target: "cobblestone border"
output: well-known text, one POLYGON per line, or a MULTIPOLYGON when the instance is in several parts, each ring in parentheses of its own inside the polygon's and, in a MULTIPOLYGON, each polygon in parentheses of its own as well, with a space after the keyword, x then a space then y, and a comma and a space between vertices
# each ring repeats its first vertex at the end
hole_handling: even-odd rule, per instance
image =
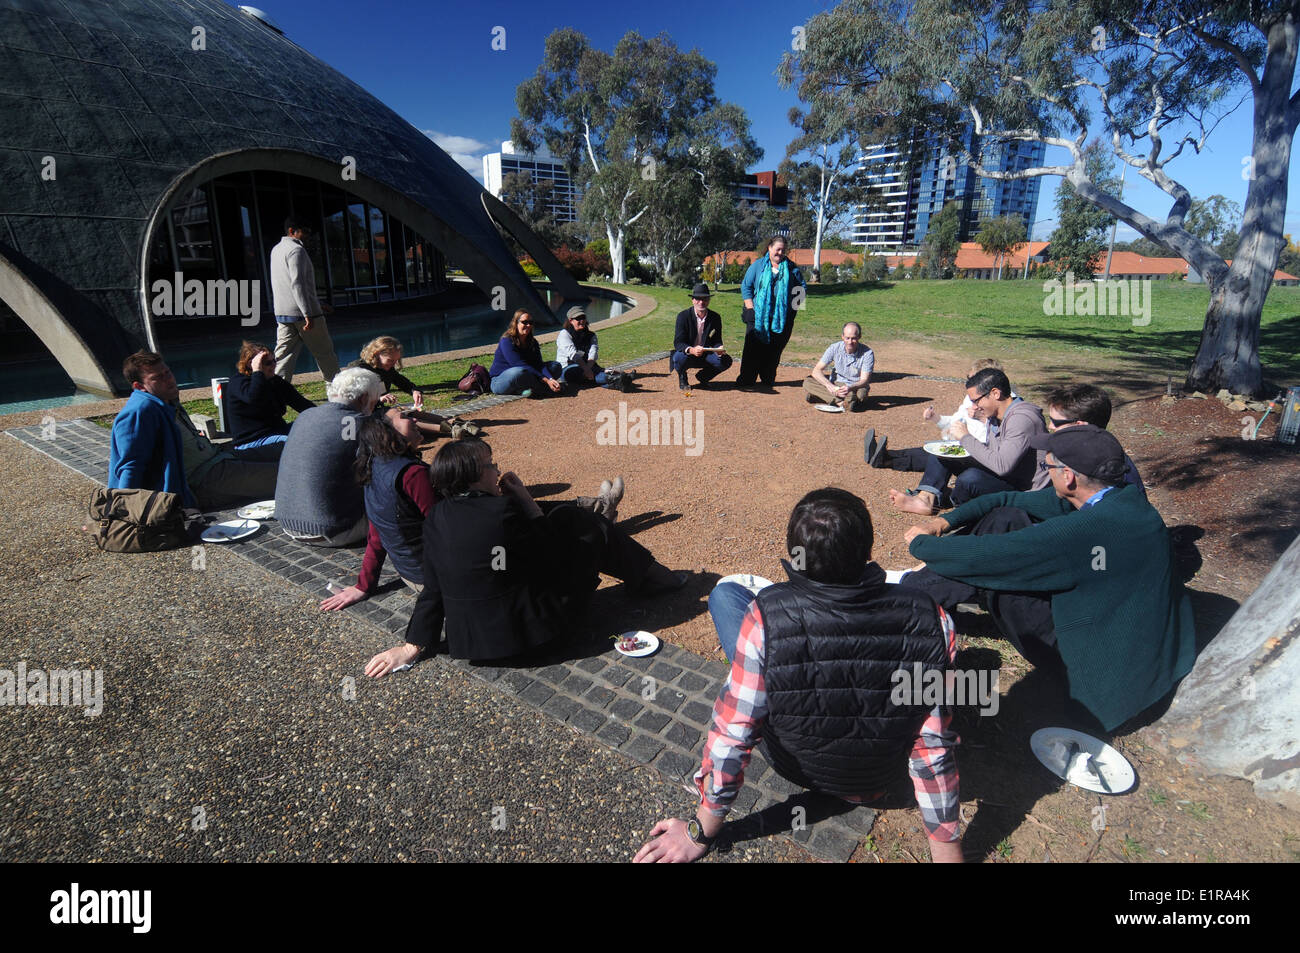
MULTIPOLYGON (((677 783, 688 786, 699 761, 714 702, 727 673, 725 665, 666 642, 655 656, 639 659, 621 656, 612 648, 601 654, 529 668, 484 666, 435 655, 436 663, 451 666, 487 683, 677 783)), ((785 833, 818 857, 846 862, 874 823, 874 810, 808 794, 775 773, 760 750, 755 750, 732 815, 738 823, 726 828, 738 836, 785 833)), ((322 549, 301 544, 279 532, 274 522, 232 548, 233 553, 322 598, 329 580, 352 582, 360 568, 362 549, 322 549)), ((110 432, 85 419, 5 431, 9 436, 98 483, 106 483, 110 432)), ((415 599, 387 565, 373 596, 344 611, 394 638, 404 633, 415 599)), ((522 398, 488 395, 461 406, 461 412, 479 410, 522 398)), ((617 369, 630 369, 665 358, 666 351, 621 364, 617 369)), ((217 518, 233 517, 233 510, 216 514, 217 518)))

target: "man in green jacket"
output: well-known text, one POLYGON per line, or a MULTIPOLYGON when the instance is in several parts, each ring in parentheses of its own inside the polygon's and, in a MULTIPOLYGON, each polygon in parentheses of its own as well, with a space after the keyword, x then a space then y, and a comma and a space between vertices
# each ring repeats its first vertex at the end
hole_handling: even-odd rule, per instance
POLYGON ((1111 434, 1092 425, 1080 425, 1031 439, 1031 447, 1048 452, 1040 466, 1049 472, 1052 486, 1038 491, 984 495, 906 531, 911 553, 927 567, 905 575, 900 584, 924 589, 945 608, 980 597, 1010 641, 1035 665, 1063 664, 1069 695, 1109 731, 1166 697, 1195 662, 1195 631, 1190 601, 1175 565, 1169 534, 1161 518, 1136 487, 1122 484, 1125 468, 1123 449, 1111 434), (972 534, 939 537, 947 529, 972 523, 972 534))

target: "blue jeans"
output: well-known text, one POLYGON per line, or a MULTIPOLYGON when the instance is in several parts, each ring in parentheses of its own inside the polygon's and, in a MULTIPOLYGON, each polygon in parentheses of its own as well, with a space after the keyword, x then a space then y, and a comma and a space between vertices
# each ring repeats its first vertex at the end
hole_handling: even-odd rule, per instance
MULTIPOLYGON (((550 393, 541 375, 531 367, 514 367, 504 371, 491 379, 491 390, 496 395, 519 394, 526 389, 532 389, 535 394, 550 393)), ((556 362, 548 362, 546 366, 553 378, 559 379, 561 371, 560 365, 556 362)))
POLYGON ((275 434, 254 440, 245 442, 237 445, 233 449, 240 450, 244 450, 279 443, 285 443, 287 440, 287 435, 283 434, 275 434))
POLYGON ((709 611, 714 623, 720 645, 729 662, 734 660, 741 624, 744 617, 755 597, 751 591, 738 583, 728 582, 717 584, 710 594, 708 602, 709 611))
POLYGON ((673 371, 683 373, 689 368, 699 368, 697 379, 699 383, 704 383, 710 380, 729 369, 734 361, 730 355, 713 352, 706 353, 703 357, 694 357, 682 351, 674 351, 671 357, 670 364, 673 371))
MULTIPOLYGON (((575 364, 569 364, 563 368, 561 376, 565 383, 576 388, 584 385, 588 381, 581 365, 575 364)), ((594 377, 592 383, 602 386, 607 383, 606 371, 596 364, 594 377)))
POLYGON ((1015 490, 1013 486, 969 458, 947 458, 931 454, 931 459, 927 465, 917 489, 932 493, 941 506, 945 501, 945 495, 949 478, 955 473, 956 478, 951 495, 952 506, 960 505, 980 495, 1015 490))

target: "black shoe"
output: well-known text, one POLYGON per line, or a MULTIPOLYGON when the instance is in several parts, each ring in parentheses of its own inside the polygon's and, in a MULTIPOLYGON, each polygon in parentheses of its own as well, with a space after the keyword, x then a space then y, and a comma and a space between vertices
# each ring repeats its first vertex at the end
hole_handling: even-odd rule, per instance
POLYGON ((874 468, 884 468, 888 467, 889 455, 886 450, 887 444, 887 436, 882 436, 870 454, 868 460, 869 465, 874 468))
POLYGON ((690 387, 685 370, 678 372, 679 390, 684 391, 688 391, 690 387))
POLYGON ((674 572, 669 570, 661 564, 655 563, 647 573, 640 586, 634 591, 637 596, 649 596, 663 594, 679 590, 685 586, 691 575, 689 572, 674 572))

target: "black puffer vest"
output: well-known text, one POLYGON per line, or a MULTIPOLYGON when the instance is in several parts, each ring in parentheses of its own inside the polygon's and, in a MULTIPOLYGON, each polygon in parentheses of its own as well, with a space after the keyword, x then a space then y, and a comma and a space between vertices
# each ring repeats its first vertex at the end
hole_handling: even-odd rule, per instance
POLYGON ((376 529, 393 568, 401 577, 423 585, 423 534, 424 514, 401 490, 401 481, 406 470, 413 465, 428 470, 421 461, 404 456, 378 457, 373 459, 371 481, 363 488, 367 518, 376 529))
POLYGON ((921 592, 887 584, 882 569, 869 563, 860 582, 850 586, 815 582, 785 564, 790 582, 761 590, 757 597, 765 629, 765 679, 769 710, 764 736, 765 750, 776 771, 796 784, 839 796, 862 796, 884 792, 907 774, 907 756, 930 709, 923 705, 897 705, 891 700, 893 672, 921 663, 923 671, 949 668, 947 648, 934 601, 921 592))

